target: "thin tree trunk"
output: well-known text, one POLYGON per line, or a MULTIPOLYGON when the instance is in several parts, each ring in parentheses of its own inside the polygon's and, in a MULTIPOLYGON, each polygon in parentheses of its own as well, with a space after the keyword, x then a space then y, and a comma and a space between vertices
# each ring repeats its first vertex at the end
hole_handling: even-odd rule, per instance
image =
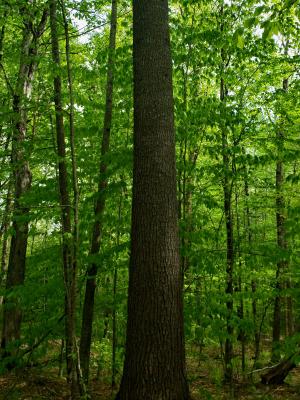
MULTIPOLYGON (((241 346, 241 360, 242 372, 245 373, 246 363, 246 337, 244 329, 242 328, 244 316, 244 306, 242 286, 242 277, 241 279, 242 271, 241 269, 243 264, 239 261, 239 274, 238 279, 236 291, 240 293, 240 300, 239 304, 237 308, 237 315, 240 320, 240 324, 241 328, 239 328, 238 337, 239 342, 240 340, 241 346)), ((241 240, 240 229, 240 222, 238 206, 239 200, 238 196, 237 187, 236 186, 235 201, 236 221, 237 243, 237 256, 239 260, 242 259, 241 258, 240 244, 241 240)), ((234 173, 236 173, 236 167, 234 162, 234 173)))
POLYGON ((128 313, 126 351, 122 380, 117 399, 122 400, 185 400, 190 398, 185 373, 185 362, 183 320, 182 279, 180 264, 178 228, 178 209, 176 187, 175 145, 172 83, 172 67, 169 36, 167 0, 133 0, 133 54, 134 76, 134 150, 133 193, 128 303, 128 313))
MULTIPOLYGON (((254 328, 254 356, 253 367, 254 369, 259 359, 260 353, 260 332, 258 324, 257 307, 256 293, 257 289, 257 283, 255 279, 251 279, 252 303, 252 312, 254 328)), ((246 218, 245 224, 248 244, 248 248, 251 248, 252 241, 251 222, 250 218, 249 199, 250 196, 249 191, 248 176, 247 165, 245 169, 244 192, 246 205, 245 210, 245 220, 246 218)))
MULTIPOLYGON (((189 269, 190 261, 189 257, 187 253, 191 245, 191 241, 189 236, 192 231, 192 189, 191 191, 192 181, 191 176, 188 175, 188 169, 190 164, 195 166, 198 156, 198 150, 189 150, 188 130, 185 132, 184 140, 180 141, 180 158, 183 162, 183 172, 180 173, 178 178, 179 198, 179 218, 183 224, 183 228, 181 234, 181 246, 182 250, 181 261, 181 266, 183 277, 182 281, 184 284, 184 276, 188 269, 189 269)), ((188 51, 187 51, 185 67, 182 68, 183 78, 183 102, 182 107, 184 112, 187 113, 188 109, 188 84, 189 70, 192 50, 193 50, 191 42, 188 42, 188 51)), ((191 22, 191 28, 193 28, 195 20, 195 8, 194 10, 191 22)))
MULTIPOLYGON (((232 318, 234 305, 233 300, 234 284, 233 279, 234 257, 234 237, 233 226, 232 203, 232 182, 230 178, 231 173, 230 162, 230 151, 228 143, 228 136, 226 124, 221 121, 222 146, 223 168, 223 184, 224 206, 224 210, 226 229, 226 284, 225 293, 227 298, 226 303, 227 312, 226 323, 227 336, 225 341, 224 364, 224 380, 227 384, 232 382, 233 374, 232 366, 233 350, 232 340, 233 334, 232 318)), ((226 53, 223 47, 221 48, 220 83, 220 91, 219 95, 221 104, 220 104, 222 111, 225 106, 227 91, 224 79, 225 70, 228 63, 226 53)), ((222 18, 220 27, 221 35, 224 31, 224 23, 222 18)), ((220 10, 221 17, 223 17, 224 11, 224 6, 222 3, 220 10)))
POLYGON ((59 71, 60 67, 60 58, 57 25, 57 7, 56 0, 50 0, 50 19, 53 62, 57 71, 54 80, 54 96, 56 123, 56 136, 57 144, 58 166, 59 191, 61 211, 63 267, 65 290, 65 321, 67 374, 71 389, 71 398, 76 399, 79 394, 79 389, 77 377, 77 364, 76 355, 77 353, 75 340, 76 306, 76 271, 74 271, 74 260, 73 249, 74 245, 71 222, 71 208, 69 192, 66 159, 66 154, 65 133, 63 117, 62 92, 62 85, 59 71))
MULTIPOLYGON (((294 331, 293 305, 293 303, 292 296, 288 293, 285 299, 286 300, 285 319, 286 332, 286 336, 290 336, 293 335, 294 331)), ((285 280, 285 287, 288 291, 292 288, 291 279, 289 275, 285 280)), ((283 240, 283 247, 285 244, 285 250, 289 249, 288 248, 288 244, 286 236, 285 228, 284 226, 284 230, 282 233, 284 237, 283 240)), ((288 90, 289 83, 288 78, 287 78, 283 80, 283 89, 286 93, 288 90)), ((286 269, 285 273, 289 274, 289 265, 288 261, 286 261, 285 269, 286 269)), ((288 48, 289 42, 288 40, 286 44, 285 54, 287 57, 288 53, 288 48)), ((283 227, 285 222, 283 220, 283 227)), ((283 175, 283 179, 284 181, 284 177, 283 175)))
POLYGON ((258 324, 257 307, 256 293, 257 289, 257 285, 256 280, 253 279, 251 282, 252 298, 252 309, 254 328, 254 348, 255 346, 254 355, 253 367, 254 369, 259 359, 260 353, 260 332, 258 324))
MULTIPOLYGON (((285 200, 283 192, 284 186, 284 164, 283 160, 284 142, 284 134, 282 130, 278 129, 276 134, 278 158, 276 165, 276 220, 277 242, 278 248, 283 252, 287 251, 287 244, 285 224, 285 200)), ((273 339, 272 346, 272 361, 275 362, 279 360, 280 356, 279 346, 280 342, 282 309, 283 299, 280 292, 282 291, 283 287, 282 276, 286 271, 288 267, 288 263, 286 260, 286 256, 281 254, 280 259, 277 263, 276 278, 276 288, 277 292, 274 303, 273 326, 273 330, 272 335, 273 339)), ((283 79, 283 90, 288 91, 288 79, 283 79)))
MULTIPOLYGON (((234 289, 233 280, 234 252, 233 221, 232 210, 232 190, 230 178, 230 163, 228 143, 226 128, 222 126, 222 142, 223 162, 224 174, 223 181, 224 203, 224 209, 226 225, 227 256, 226 259, 226 274, 227 280, 225 292, 227 296, 226 304, 227 310, 227 337, 225 341, 225 348, 224 361, 225 367, 224 378, 225 382, 232 382, 232 369, 233 347, 232 343, 233 329, 232 323, 233 305, 233 293, 234 289)), ((225 101, 226 93, 225 83, 223 78, 221 78, 220 93, 220 99, 222 103, 225 101)), ((224 56, 222 51, 222 53, 222 59, 224 56)))
POLYGON ((10 217, 12 201, 11 194, 12 196, 12 189, 11 178, 9 178, 5 208, 4 213, 0 230, 0 240, 2 240, 1 259, 1 281, 4 279, 7 272, 7 263, 8 243, 8 230, 10 223, 10 217))
MULTIPOLYGON (((116 265, 114 269, 113 284, 113 301, 112 324, 112 380, 111 385, 113 390, 116 386, 116 375, 117 371, 116 366, 116 360, 117 338, 117 295, 118 273, 118 269, 116 265)), ((122 194, 121 192, 120 197, 118 211, 118 220, 117 243, 118 248, 120 244, 120 226, 121 222, 122 204, 122 194)))
POLYGON ((74 216, 73 237, 74 247, 73 264, 74 262, 73 272, 75 276, 73 277, 75 285, 75 289, 76 291, 77 260, 77 256, 79 236, 79 192, 78 186, 77 167, 75 140, 74 110, 73 80, 72 75, 70 55, 70 43, 68 23, 66 15, 66 11, 64 1, 61 1, 61 5, 63 17, 65 35, 66 47, 65 46, 66 53, 68 84, 70 104, 69 114, 70 134, 70 142, 72 165, 72 172, 73 194, 73 208, 74 216))
MULTIPOLYGON (((115 53, 117 25, 117 0, 112 0, 111 7, 111 20, 109 46, 109 53, 107 69, 106 99, 101 150, 101 155, 97 198, 94 209, 95 220, 93 227, 90 255, 94 257, 99 253, 102 230, 102 220, 105 207, 105 202, 106 196, 105 191, 107 184, 107 179, 106 175, 107 167, 107 163, 105 157, 109 150, 113 105, 113 91, 114 75, 115 53)), ((92 336, 92 330, 97 269, 97 264, 93 261, 88 267, 82 321, 80 347, 80 359, 83 372, 83 377, 86 383, 89 378, 89 370, 90 352, 92 336)))
MULTIPOLYGON (((65 49, 67 65, 68 86, 70 103, 69 114, 70 136, 71 159, 72 163, 72 175, 73 197, 73 212, 74 216, 73 223, 73 244, 72 267, 72 276, 71 293, 70 295, 73 303, 72 308, 74 311, 74 328, 76 325, 76 317, 77 283, 78 258, 79 242, 79 194, 77 170, 76 148, 75 143, 74 103, 73 82, 70 54, 70 44, 69 29, 64 0, 62 0, 60 4, 61 4, 65 35, 65 49)), ((76 363, 77 380, 78 388, 81 396, 85 397, 87 396, 85 383, 84 385, 80 362, 79 349, 78 349, 75 328, 74 331, 73 344, 76 356, 73 361, 76 363)))
MULTIPOLYGON (((291 336, 293 335, 295 330, 294 325, 294 321, 293 304, 293 300, 292 296, 288 293, 286 299, 286 322, 285 320, 286 326, 286 337, 291 336)), ((292 278, 288 277, 285 283, 287 291, 288 291, 292 288, 291 279, 292 278)))
POLYGON ((111 385, 113 389, 116 387, 116 358, 117 338, 117 328, 116 307, 117 284, 118 278, 118 270, 116 266, 114 270, 113 287, 113 295, 114 303, 112 319, 112 331, 113 335, 112 340, 112 380, 111 385))
POLYGON ((60 377, 63 377, 64 361, 64 354, 65 342, 63 338, 61 341, 60 351, 59 360, 58 376, 60 377))

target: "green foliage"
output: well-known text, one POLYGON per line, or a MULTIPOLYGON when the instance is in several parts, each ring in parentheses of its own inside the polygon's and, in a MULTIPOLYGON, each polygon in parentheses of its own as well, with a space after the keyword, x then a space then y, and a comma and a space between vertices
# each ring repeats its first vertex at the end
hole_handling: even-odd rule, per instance
MULTIPOLYGON (((291 1, 214 1, 174 1, 170 2, 170 22, 172 45, 180 240, 180 255, 185 274, 184 292, 186 343, 204 352, 209 348, 218 348, 222 356, 225 341, 229 339, 237 352, 241 345, 238 335, 243 332, 248 353, 253 353, 254 336, 259 331, 262 345, 261 359, 265 362, 270 353, 274 298, 279 295, 293 298, 295 320, 299 320, 299 246, 300 242, 299 147, 300 106, 299 93, 299 8, 291 1), (226 293, 227 242, 224 209, 224 183, 227 178, 230 186, 234 247, 233 295, 226 293), (284 181, 280 190, 284 200, 286 249, 279 246, 276 229, 276 163, 284 163, 284 181), (276 271, 279 263, 288 266, 280 278, 281 288, 277 286, 276 271), (224 101, 220 99, 220 81, 224 82, 226 94, 224 101), (233 327, 233 334, 229 336, 226 327, 227 322, 233 327), (227 141, 226 150, 221 142, 225 132, 227 141), (230 315, 227 305, 231 300, 234 305, 230 315), (289 84, 287 90, 282 87, 286 78, 289 84), (243 316, 239 315, 239 306, 243 304, 243 316), (291 279, 291 288, 282 288, 291 279), (283 134, 283 142, 278 139, 278 132, 283 134), (228 159, 229 169, 224 162, 224 157, 228 159)), ((116 365, 120 378, 124 353, 130 236, 132 174, 133 83, 132 74, 132 16, 127 2, 121 2, 118 24, 111 150, 101 161, 100 154, 105 99, 109 28, 109 2, 103 0, 83 1, 71 0, 66 3, 70 23, 72 70, 74 83, 75 119, 75 141, 79 187, 78 297, 76 333, 79 337, 87 266, 92 262, 98 269, 91 370, 109 371, 112 366, 113 314, 117 320, 116 365), (109 183, 102 192, 107 200, 102 220, 101 249, 99 254, 90 256, 91 239, 100 161, 110 165, 104 173, 109 183), (113 289, 115 270, 117 274, 116 293, 113 289)), ((27 251, 25 284, 8 291, 4 288, 8 254, 4 254, 1 275, 1 293, 12 306, 17 299, 23 311, 22 339, 13 346, 28 349, 49 331, 48 337, 31 355, 34 360, 42 359, 54 343, 64 337, 63 321, 59 319, 64 313, 64 286, 61 253, 60 214, 57 177, 58 161, 56 151, 52 88, 52 80, 55 72, 49 54, 50 37, 47 29, 39 48, 38 62, 31 98, 24 104, 28 109, 28 123, 24 150, 33 174, 33 183, 30 191, 21 199, 22 205, 30 207, 29 217, 25 214, 14 216, 17 221, 29 220, 29 238, 27 251)), ((22 2, 11 2, 0 4, 0 27, 5 26, 5 35, 0 53, 0 189, 1 253, 5 250, 4 237, 11 238, 15 233, 11 223, 14 199, 12 170, 10 160, 14 122, 10 86, 14 87, 17 79, 23 21, 18 9, 22 2), (4 233, 5 214, 10 222, 4 233), (7 194, 12 201, 6 212, 7 194)), ((67 166, 71 166, 68 113, 69 109, 66 63, 62 27, 60 23, 63 91, 65 125, 67 136, 67 166)), ((282 355, 291 353, 299 342, 298 335, 286 339, 280 349, 282 355)), ((217 386, 222 384, 222 369, 215 369, 213 379, 217 386)), ((200 394, 203 398, 212 399, 212 395, 202 387, 200 394)), ((240 369, 240 359, 236 356, 233 360, 235 371, 240 369)), ((17 356, 7 362, 26 363, 17 356)), ((70 243, 73 238, 72 233, 64 235, 70 243)), ((68 175, 68 183, 72 188, 72 177, 68 175)), ((40 14, 41 1, 35 12, 40 14)))

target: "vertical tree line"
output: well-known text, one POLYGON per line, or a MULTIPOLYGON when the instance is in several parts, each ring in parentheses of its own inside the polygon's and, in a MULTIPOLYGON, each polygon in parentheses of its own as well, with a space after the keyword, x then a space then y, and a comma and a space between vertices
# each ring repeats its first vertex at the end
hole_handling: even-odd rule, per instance
MULTIPOLYGON (((7 89, 11 97, 13 119, 12 117, 11 157, 13 188, 13 226, 14 234, 11 239, 7 271, 6 286, 7 291, 23 284, 25 277, 26 253, 27 249, 29 217, 30 208, 24 198, 30 189, 32 180, 32 174, 29 165, 29 156, 30 140, 27 134, 27 107, 30 100, 34 75, 37 66, 38 44, 46 26, 49 10, 45 8, 39 21, 35 19, 30 11, 31 1, 26 5, 21 5, 18 11, 22 17, 22 39, 20 47, 19 65, 15 87, 14 88, 6 75, 1 63, 5 78, 7 89)), ((22 315, 20 304, 21 299, 16 296, 4 298, 1 347, 5 354, 15 353, 16 349, 14 342, 20 340, 20 335, 22 315)), ((4 26, 2 30, 1 43, 4 39, 4 26)), ((8 200, 10 195, 8 191, 8 200)))
POLYGON ((133 6, 134 121, 134 151, 131 247, 129 278, 128 311, 126 350, 123 377, 117 399, 163 398, 168 399, 188 399, 189 395, 185 373, 183 330, 182 277, 180 268, 176 187, 175 150, 171 57, 168 22, 168 1, 134 1, 133 6))

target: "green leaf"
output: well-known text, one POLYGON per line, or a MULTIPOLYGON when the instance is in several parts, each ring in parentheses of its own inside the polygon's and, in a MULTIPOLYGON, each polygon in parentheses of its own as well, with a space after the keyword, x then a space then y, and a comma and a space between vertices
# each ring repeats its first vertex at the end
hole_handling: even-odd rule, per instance
POLYGON ((245 40, 244 42, 244 37, 242 35, 238 35, 237 38, 237 46, 239 49, 243 49, 244 48, 245 40))

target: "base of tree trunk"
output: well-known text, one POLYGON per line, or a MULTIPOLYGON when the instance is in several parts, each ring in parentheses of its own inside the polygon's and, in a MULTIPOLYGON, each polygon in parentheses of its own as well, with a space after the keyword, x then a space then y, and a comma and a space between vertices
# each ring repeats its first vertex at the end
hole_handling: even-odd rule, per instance
POLYGON ((286 359, 282 360, 279 364, 273 367, 266 373, 262 375, 261 376, 261 381, 263 384, 270 385, 278 385, 283 384, 285 379, 291 370, 296 367, 296 365, 294 361, 293 362, 294 355, 286 359))
MULTIPOLYGON (((114 400, 130 399, 131 398, 125 395, 125 397, 119 392, 118 392, 114 400)), ((193 398, 189 395, 191 394, 187 394, 187 395, 182 397, 180 400, 193 400, 193 398)), ((169 397, 163 400, 168 400, 172 398, 173 400, 173 397, 169 397)), ((155 399, 158 397, 153 397, 153 399, 155 399)))

